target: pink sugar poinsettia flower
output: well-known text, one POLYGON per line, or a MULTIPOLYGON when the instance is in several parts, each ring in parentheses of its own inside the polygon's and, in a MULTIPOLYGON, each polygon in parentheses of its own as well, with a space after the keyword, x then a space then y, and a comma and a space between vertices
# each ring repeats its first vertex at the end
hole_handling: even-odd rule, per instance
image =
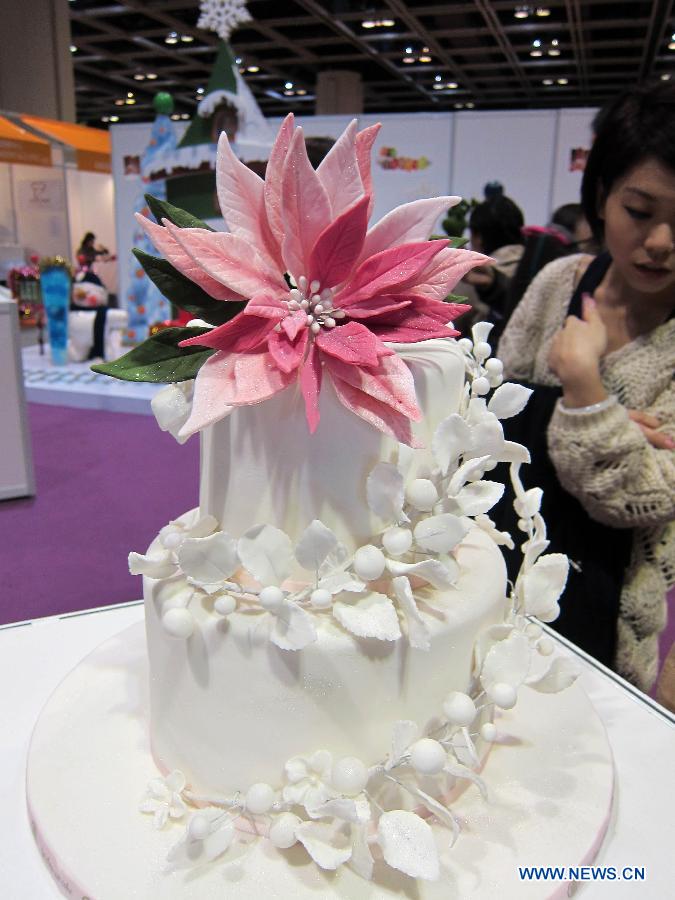
POLYGON ((138 215, 139 222, 168 261, 217 300, 249 300, 243 311, 224 325, 182 342, 180 346, 199 345, 217 350, 196 374, 192 413, 180 432, 185 437, 228 415, 235 407, 262 402, 297 381, 304 399, 309 428, 313 433, 319 422, 319 396, 323 377, 329 378, 341 403, 377 428, 403 442, 413 443, 411 423, 421 417, 409 368, 387 343, 404 343, 456 336, 449 323, 468 307, 443 300, 467 271, 487 260, 481 253, 448 247, 448 240, 427 240, 439 215, 460 199, 452 196, 418 200, 398 207, 368 229, 373 203, 370 157, 379 124, 358 132, 353 120, 315 171, 308 159, 302 128, 295 128, 291 113, 282 125, 271 152, 264 181, 235 157, 224 132, 219 141, 216 175, 219 203, 230 233, 177 227, 165 218, 160 226, 138 215))

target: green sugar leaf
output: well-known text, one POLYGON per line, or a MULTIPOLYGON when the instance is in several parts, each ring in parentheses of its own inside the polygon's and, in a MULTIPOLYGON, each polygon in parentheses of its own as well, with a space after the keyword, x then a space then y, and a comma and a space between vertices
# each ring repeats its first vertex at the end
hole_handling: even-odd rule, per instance
POLYGON ((145 199, 147 204, 158 223, 161 223, 162 218, 167 218, 178 227, 185 228, 200 228, 212 231, 215 230, 198 218, 166 201, 157 198, 150 194, 145 194, 145 199))
POLYGON ((194 378, 202 365, 216 350, 195 346, 180 348, 177 344, 188 338, 206 333, 211 329, 199 328, 182 328, 174 327, 163 329, 115 361, 91 366, 92 371, 126 381, 160 383, 176 383, 194 378))
POLYGON ((216 326, 221 325, 233 318, 244 309, 246 303, 242 301, 223 301, 214 299, 195 283, 177 271, 173 265, 164 259, 152 256, 135 247, 133 252, 148 276, 155 284, 163 295, 173 304, 186 311, 196 318, 200 318, 216 326))

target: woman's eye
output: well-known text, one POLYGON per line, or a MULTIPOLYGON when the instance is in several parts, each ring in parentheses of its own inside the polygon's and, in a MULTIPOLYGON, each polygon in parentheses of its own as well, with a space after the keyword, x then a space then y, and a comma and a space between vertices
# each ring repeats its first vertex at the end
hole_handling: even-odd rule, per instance
POLYGON ((639 220, 645 220, 650 217, 650 213, 639 210, 626 206, 624 208, 629 215, 634 219, 639 220))

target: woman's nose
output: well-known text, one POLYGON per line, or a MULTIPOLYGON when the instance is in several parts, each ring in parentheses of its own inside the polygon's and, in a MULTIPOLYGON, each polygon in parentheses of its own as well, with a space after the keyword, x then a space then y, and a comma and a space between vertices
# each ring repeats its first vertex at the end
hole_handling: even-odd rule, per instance
POLYGON ((656 261, 662 261, 668 258, 675 248, 675 241, 673 230, 669 224, 665 223, 660 223, 650 230, 649 234, 645 242, 645 248, 650 257, 656 261))

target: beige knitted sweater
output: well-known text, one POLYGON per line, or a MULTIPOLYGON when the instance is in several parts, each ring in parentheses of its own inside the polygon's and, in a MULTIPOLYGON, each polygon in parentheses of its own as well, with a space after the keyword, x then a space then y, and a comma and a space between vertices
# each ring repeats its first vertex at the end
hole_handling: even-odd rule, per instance
MULTIPOLYGON (((658 664, 658 635, 666 623, 666 592, 675 582, 675 451, 654 448, 629 418, 627 409, 643 410, 660 417, 664 431, 675 438, 675 318, 602 358, 601 375, 606 390, 617 399, 599 412, 579 413, 567 412, 559 400, 547 432, 550 456, 562 485, 581 502, 591 517, 610 526, 634 528, 633 548, 622 591, 618 627, 615 670, 646 692, 656 679, 658 664)), ((540 271, 513 314, 499 344, 498 353, 508 377, 549 385, 560 384, 547 364, 552 338, 562 325, 585 258, 576 255, 554 261, 540 271)))

